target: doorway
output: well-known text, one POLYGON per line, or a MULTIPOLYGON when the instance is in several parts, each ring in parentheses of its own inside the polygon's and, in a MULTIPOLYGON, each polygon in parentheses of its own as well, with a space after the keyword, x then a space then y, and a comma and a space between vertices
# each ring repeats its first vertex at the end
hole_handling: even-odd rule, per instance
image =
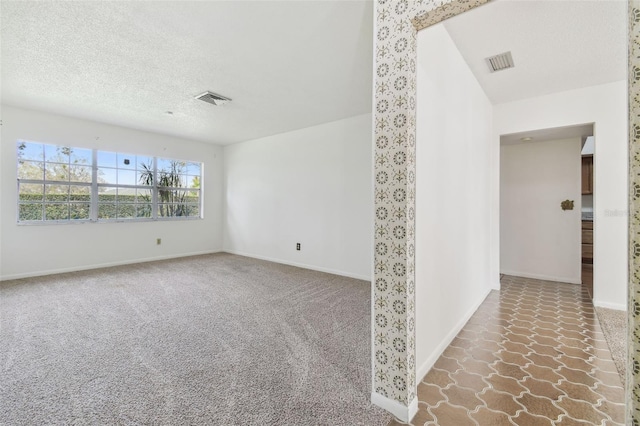
POLYGON ((593 134, 593 123, 581 125, 537 130, 500 136, 500 272, 507 275, 576 284, 582 284, 582 260, 585 256, 582 238, 584 225, 583 216, 593 216, 593 199, 591 190, 585 203, 585 191, 582 184, 581 152, 584 146, 584 141, 593 134))

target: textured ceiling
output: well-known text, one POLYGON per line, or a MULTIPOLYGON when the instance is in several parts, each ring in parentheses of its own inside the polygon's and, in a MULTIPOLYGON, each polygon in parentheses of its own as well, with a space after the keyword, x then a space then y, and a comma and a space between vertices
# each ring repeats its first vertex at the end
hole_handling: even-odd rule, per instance
POLYGON ((371 1, 199 1, 130 1, 14 2, 2 0, 1 6, 2 103, 52 112, 213 143, 226 144, 257 138, 344 118, 371 111, 373 10, 371 1), (230 104, 217 107, 192 98, 207 89, 233 99, 230 104))
POLYGON ((495 0, 490 3, 446 21, 444 25, 489 98, 495 104, 626 79, 627 46, 627 2, 623 0, 495 0), (490 74, 484 58, 507 51, 512 51, 515 68, 490 74))
MULTIPOLYGON (((1 7, 2 103, 47 111, 209 142, 227 144, 266 136, 365 113, 371 111, 373 11, 371 1, 195 1, 39 2, 2 0, 1 7), (219 108, 192 98, 208 89, 234 100, 219 108)), ((445 26, 493 104, 620 80, 626 78, 626 2, 622 0, 561 1, 497 0, 445 22, 445 26), (517 68, 490 74, 484 57, 511 50, 517 68)))

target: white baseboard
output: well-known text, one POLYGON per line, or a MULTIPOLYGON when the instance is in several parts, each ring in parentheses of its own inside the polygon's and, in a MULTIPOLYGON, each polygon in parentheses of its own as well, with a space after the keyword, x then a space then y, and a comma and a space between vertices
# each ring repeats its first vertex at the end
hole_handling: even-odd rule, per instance
POLYGON ((8 275, 4 275, 0 277, 0 281, 26 278, 49 275, 72 272, 96 269, 117 266, 171 259, 186 257, 209 254, 219 253, 223 250, 210 250, 208 251, 203 251, 186 253, 151 257, 147 258, 111 262, 73 267, 46 270, 24 273, 8 275))
POLYGON ((386 410, 396 417, 400 421, 407 423, 414 417, 418 410, 418 400, 416 396, 407 407, 399 402, 372 391, 371 398, 371 403, 386 410))
POLYGON ((627 306, 623 304, 614 303, 598 301, 597 300, 593 300, 593 302, 594 306, 599 307, 616 310, 623 311, 627 311, 627 306))
POLYGON ((371 281, 371 277, 328 268, 320 267, 313 265, 288 261, 280 259, 257 255, 233 250, 224 249, 221 251, 231 254, 247 257, 263 260, 286 265, 298 267, 306 269, 313 270, 356 279, 368 281, 371 281))
POLYGON ((537 274, 533 274, 521 272, 511 271, 500 271, 501 274, 519 277, 535 279, 564 283, 575 284, 582 284, 581 278, 579 276, 578 278, 549 276, 545 275, 537 274))
POLYGON ((449 333, 445 337, 428 358, 418 368, 416 372, 416 378, 420 381, 425 377, 428 372, 433 366, 438 359, 460 331, 466 324, 493 289, 489 289, 485 293, 466 313, 449 333))

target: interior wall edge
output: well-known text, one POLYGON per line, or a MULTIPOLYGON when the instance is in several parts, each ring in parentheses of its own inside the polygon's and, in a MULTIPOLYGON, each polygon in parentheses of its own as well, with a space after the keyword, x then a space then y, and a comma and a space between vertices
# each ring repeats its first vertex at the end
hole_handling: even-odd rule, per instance
POLYGON ((371 403, 386 410, 396 417, 400 421, 408 423, 415 415, 418 411, 418 400, 416 396, 407 406, 385 396, 375 392, 371 392, 371 403))
POLYGON ((241 256, 257 259, 300 268, 322 272, 365 281, 371 282, 371 276, 367 276, 329 268, 325 268, 298 262, 293 262, 281 259, 258 255, 245 252, 232 250, 225 248, 220 252, 241 256))
POLYGON ((6 275, 0 275, 0 281, 4 281, 28 278, 51 275, 74 272, 75 272, 114 267, 118 266, 152 262, 157 261, 174 259, 211 254, 222 253, 223 249, 219 249, 215 250, 210 250, 186 253, 157 256, 146 258, 131 260, 109 262, 98 264, 86 265, 75 267, 35 271, 31 272, 6 275))
POLYGON ((627 305, 623 304, 609 303, 610 302, 599 301, 595 298, 592 302, 595 307, 599 307, 609 309, 623 311, 627 312, 627 305))
POLYGON ((582 283, 581 277, 565 277, 551 276, 538 274, 534 274, 523 272, 507 270, 501 270, 501 274, 518 277, 534 279, 564 283, 575 285, 581 285, 582 283))
POLYGON ((419 382, 421 382, 429 371, 445 350, 451 343, 458 334, 481 305, 485 301, 487 297, 494 289, 487 289, 484 294, 480 297, 478 299, 459 321, 447 334, 433 351, 421 365, 417 367, 416 376, 419 382))

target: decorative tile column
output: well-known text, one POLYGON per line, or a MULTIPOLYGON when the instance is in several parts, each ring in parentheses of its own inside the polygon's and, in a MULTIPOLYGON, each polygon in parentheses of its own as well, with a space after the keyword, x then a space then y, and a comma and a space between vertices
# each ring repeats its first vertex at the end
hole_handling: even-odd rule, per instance
POLYGON ((373 367, 374 371, 372 401, 390 411, 402 420, 409 420, 417 410, 415 364, 415 273, 414 260, 415 238, 415 173, 416 35, 418 30, 482 4, 488 0, 439 1, 435 0, 377 0, 375 6, 375 102, 375 235, 373 316, 373 367))
POLYGON ((630 192, 629 201, 629 272, 628 341, 627 390, 627 425, 640 425, 640 0, 629 0, 628 76, 629 116, 629 188, 630 192))

